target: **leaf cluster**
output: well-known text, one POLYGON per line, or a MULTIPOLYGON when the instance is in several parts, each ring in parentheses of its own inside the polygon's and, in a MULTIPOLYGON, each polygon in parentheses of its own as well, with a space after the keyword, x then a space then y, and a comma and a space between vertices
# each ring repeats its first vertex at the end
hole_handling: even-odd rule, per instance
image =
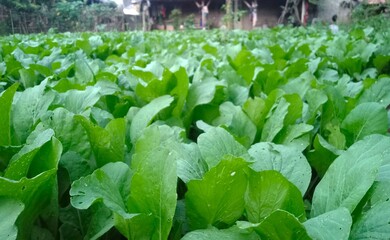
POLYGON ((389 132, 390 78, 388 74, 390 59, 384 32, 379 34, 371 28, 333 34, 324 29, 306 28, 277 28, 251 32, 197 31, 189 32, 74 33, 43 35, 17 35, 0 38, 0 239, 7 239, 234 239, 386 239, 390 237, 389 219, 390 143, 389 132))

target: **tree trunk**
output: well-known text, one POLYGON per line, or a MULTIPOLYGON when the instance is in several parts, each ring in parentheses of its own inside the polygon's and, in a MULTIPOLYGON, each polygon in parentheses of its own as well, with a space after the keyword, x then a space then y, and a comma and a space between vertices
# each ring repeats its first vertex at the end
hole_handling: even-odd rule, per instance
POLYGON ((234 6, 233 17, 234 15, 233 20, 233 28, 237 28, 238 20, 238 0, 234 0, 234 6))
POLYGON ((228 30, 229 29, 233 29, 233 20, 234 20, 232 5, 232 0, 226 0, 226 15, 225 17, 228 30))

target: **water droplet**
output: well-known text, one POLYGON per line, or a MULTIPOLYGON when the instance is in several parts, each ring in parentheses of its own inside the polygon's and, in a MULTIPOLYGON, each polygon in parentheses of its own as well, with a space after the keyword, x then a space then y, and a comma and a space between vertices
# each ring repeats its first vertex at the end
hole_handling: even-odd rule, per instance
POLYGON ((235 172, 233 172, 229 175, 233 176, 237 173, 235 172))

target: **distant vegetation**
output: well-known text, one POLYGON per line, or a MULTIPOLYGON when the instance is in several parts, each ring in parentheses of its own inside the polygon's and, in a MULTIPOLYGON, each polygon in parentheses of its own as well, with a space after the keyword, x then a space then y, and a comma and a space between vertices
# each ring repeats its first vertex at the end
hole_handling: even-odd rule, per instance
POLYGON ((50 0, 4 0, 0 2, 1 17, 0 15, 0 34, 21 33, 25 34, 32 33, 52 31, 57 32, 74 31, 119 30, 123 27, 123 14, 117 11, 115 2, 100 3, 96 1, 66 0, 68 1, 50 0))

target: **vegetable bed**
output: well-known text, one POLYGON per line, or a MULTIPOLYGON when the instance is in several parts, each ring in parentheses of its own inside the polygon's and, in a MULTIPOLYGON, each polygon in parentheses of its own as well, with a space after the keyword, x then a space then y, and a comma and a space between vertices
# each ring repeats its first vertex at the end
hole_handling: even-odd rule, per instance
POLYGON ((275 28, 250 32, 198 31, 190 32, 72 33, 45 35, 18 35, 0 38, 0 239, 182 239, 186 240, 217 239, 327 239, 390 239, 390 140, 389 135, 390 75, 390 31, 376 32, 371 28, 332 35, 324 29, 306 28, 275 28))

